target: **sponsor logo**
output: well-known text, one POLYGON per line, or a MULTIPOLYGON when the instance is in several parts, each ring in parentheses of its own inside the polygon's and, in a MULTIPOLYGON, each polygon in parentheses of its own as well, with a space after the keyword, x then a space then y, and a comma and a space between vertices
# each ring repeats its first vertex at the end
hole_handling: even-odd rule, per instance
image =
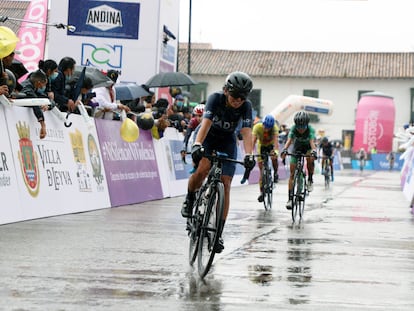
POLYGON ((94 138, 90 133, 87 140, 89 157, 93 172, 93 176, 98 185, 101 185, 103 181, 102 167, 102 163, 98 147, 94 138))
POLYGON ((369 150, 373 149, 372 148, 377 146, 377 141, 381 140, 381 139, 384 134, 383 126, 382 125, 378 120, 379 115, 379 111, 374 110, 370 111, 367 119, 364 123, 364 132, 363 143, 367 145, 369 150))
POLYGON ((81 61, 81 65, 86 66, 94 66, 100 68, 104 67, 108 67, 116 69, 120 69, 122 66, 122 59, 123 45, 112 45, 103 44, 99 45, 87 43, 82 43, 81 61))
POLYGON ((102 31, 105 31, 124 26, 123 25, 122 20, 122 15, 120 10, 117 10, 107 5, 102 5, 89 9, 88 11, 86 23, 87 25, 92 26, 102 31))
POLYGON ((87 169, 85 153, 82 137, 82 133, 78 129, 73 133, 69 133, 70 137, 72 149, 77 171, 76 174, 80 191, 84 191, 86 192, 92 190, 91 181, 88 170, 87 169))
POLYGON ((19 143, 20 149, 18 153, 18 158, 24 182, 29 193, 33 197, 37 197, 39 190, 40 180, 38 162, 38 155, 34 150, 32 142, 30 139, 30 127, 24 122, 19 122, 16 126, 19 137, 19 143))

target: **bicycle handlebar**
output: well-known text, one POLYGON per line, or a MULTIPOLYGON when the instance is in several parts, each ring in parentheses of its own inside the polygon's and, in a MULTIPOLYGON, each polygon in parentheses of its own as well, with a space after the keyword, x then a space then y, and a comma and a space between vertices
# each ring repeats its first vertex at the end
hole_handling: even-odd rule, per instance
POLYGON ((284 154, 291 156, 298 157, 311 158, 311 157, 315 159, 319 158, 316 156, 304 154, 299 152, 295 153, 291 153, 287 152, 284 154))

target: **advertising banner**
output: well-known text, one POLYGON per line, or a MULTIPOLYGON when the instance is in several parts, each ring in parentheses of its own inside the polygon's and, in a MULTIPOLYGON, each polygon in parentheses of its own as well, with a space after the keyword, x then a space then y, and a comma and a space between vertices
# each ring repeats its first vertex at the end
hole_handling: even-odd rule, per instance
POLYGON ((68 128, 50 111, 45 112, 47 135, 44 139, 39 139, 40 126, 31 108, 4 106, 15 169, 24 219, 31 219, 69 213, 86 211, 110 207, 109 198, 102 159, 100 152, 95 128, 89 128, 80 115, 71 114, 70 119, 72 126, 68 128))
POLYGON ((117 82, 135 82, 139 84, 143 84, 160 71, 160 59, 166 52, 172 64, 176 64, 178 47, 179 0, 171 0, 167 1, 157 0, 100 1, 96 0, 58 0, 60 1, 50 1, 49 21, 66 21, 71 27, 67 30, 48 28, 48 58, 55 59, 58 63, 63 57, 70 56, 76 60, 77 65, 94 67, 105 72, 109 70, 117 70, 120 74, 117 82), (168 35, 164 30, 168 30, 168 35))
POLYGON ((10 141, 8 135, 8 130, 3 105, 0 105, 0 131, 1 135, 0 146, 0 194, 2 202, 0 205, 0 224, 3 224, 17 221, 22 219, 22 214, 20 198, 19 194, 16 174, 15 163, 10 146, 10 141))
POLYGON ((102 119, 95 119, 106 175, 108 182, 111 206, 116 206, 125 205, 163 198, 163 195, 160 178, 155 152, 150 131, 141 130, 138 139, 134 142, 128 143, 121 139, 120 130, 122 122, 102 119))

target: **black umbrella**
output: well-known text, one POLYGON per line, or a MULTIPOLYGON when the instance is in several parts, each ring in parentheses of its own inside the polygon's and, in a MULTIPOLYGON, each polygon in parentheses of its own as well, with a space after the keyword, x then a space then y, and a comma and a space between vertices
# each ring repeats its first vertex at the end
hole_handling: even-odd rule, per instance
POLYGON ((75 66, 75 70, 73 74, 72 80, 73 80, 77 81, 81 75, 83 68, 87 68, 85 70, 85 76, 91 79, 92 81, 93 87, 109 86, 113 84, 113 82, 107 75, 97 68, 93 67, 91 67, 75 66))
POLYGON ((145 84, 146 86, 150 88, 155 87, 160 87, 181 86, 186 86, 193 85, 197 84, 190 76, 184 73, 178 72, 163 72, 155 75, 148 80, 145 84))
POLYGON ((150 93, 143 87, 142 86, 135 83, 119 83, 121 84, 116 84, 114 85, 116 93, 116 96, 117 100, 132 100, 146 96, 150 95, 150 93))

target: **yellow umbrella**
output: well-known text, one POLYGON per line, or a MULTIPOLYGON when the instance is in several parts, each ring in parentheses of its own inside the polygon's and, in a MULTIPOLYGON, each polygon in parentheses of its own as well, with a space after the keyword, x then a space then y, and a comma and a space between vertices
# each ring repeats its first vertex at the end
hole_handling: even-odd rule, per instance
POLYGON ((11 29, 5 26, 0 26, 0 58, 3 58, 11 54, 15 49, 16 45, 19 40, 19 39, 11 29))

